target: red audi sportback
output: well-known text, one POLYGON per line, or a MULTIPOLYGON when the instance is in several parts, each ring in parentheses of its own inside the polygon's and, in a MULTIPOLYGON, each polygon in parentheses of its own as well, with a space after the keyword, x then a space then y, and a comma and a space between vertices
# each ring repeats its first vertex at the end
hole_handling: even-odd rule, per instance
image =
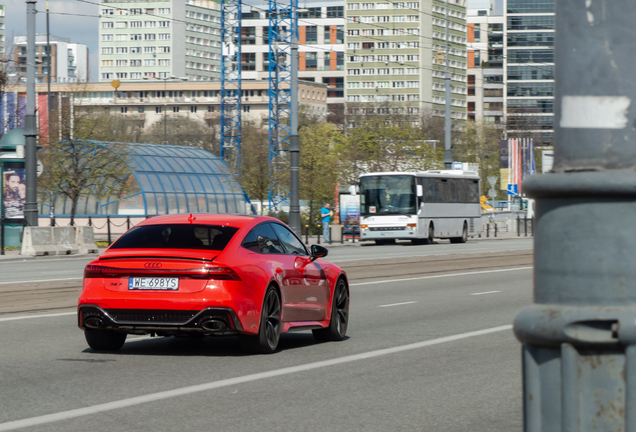
POLYGON ((341 341, 345 336, 349 318, 349 288, 345 272, 335 265, 321 260, 328 253, 326 248, 314 244, 310 252, 289 227, 275 218, 232 215, 197 214, 160 216, 149 219, 132 228, 85 268, 83 287, 78 306, 78 325, 84 332, 89 346, 95 350, 117 350, 122 347, 128 334, 146 334, 162 336, 207 335, 238 335, 243 349, 250 352, 271 353, 277 349, 281 334, 293 330, 311 329, 316 339, 323 341, 341 341))

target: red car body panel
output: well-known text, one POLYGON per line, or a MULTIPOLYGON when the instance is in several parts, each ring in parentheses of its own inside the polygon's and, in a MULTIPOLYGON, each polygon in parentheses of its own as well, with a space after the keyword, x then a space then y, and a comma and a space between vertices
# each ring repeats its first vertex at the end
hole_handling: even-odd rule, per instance
MULTIPOLYGON (((307 256, 284 254, 265 254, 253 252, 242 246, 243 240, 252 229, 263 222, 283 224, 275 218, 226 215, 202 215, 170 215, 151 218, 136 226, 171 224, 198 224, 234 227, 239 229, 222 251, 173 249, 108 249, 99 257, 87 265, 82 292, 79 299, 78 308, 93 306, 104 310, 159 311, 199 311, 209 308, 222 308, 233 311, 241 325, 236 330, 248 334, 256 334, 259 329, 262 305, 267 288, 273 283, 280 289, 282 305, 283 333, 295 327, 328 327, 334 289, 339 278, 346 278, 346 274, 338 266, 319 259, 313 261, 307 256), (179 287, 177 291, 145 290, 128 290, 128 278, 141 276, 179 276, 179 287), (208 271, 220 268, 230 268, 240 280, 224 280, 208 279, 208 271)), ((80 315, 79 326, 84 328, 80 315)))

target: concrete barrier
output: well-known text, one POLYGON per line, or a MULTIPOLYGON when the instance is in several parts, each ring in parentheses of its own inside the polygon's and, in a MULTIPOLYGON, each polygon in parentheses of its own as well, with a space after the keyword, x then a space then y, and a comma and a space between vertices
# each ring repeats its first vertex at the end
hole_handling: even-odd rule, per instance
POLYGON ((67 255, 78 254, 79 250, 78 245, 76 240, 75 229, 74 227, 53 227, 53 234, 54 244, 57 249, 57 255, 67 255))
POLYGON ((57 255, 58 249, 55 245, 55 241, 52 227, 24 227, 21 249, 21 255, 30 256, 57 255))
POLYGON ((78 249, 80 254, 98 253, 98 249, 96 245, 93 227, 87 226, 77 227, 76 237, 78 249))

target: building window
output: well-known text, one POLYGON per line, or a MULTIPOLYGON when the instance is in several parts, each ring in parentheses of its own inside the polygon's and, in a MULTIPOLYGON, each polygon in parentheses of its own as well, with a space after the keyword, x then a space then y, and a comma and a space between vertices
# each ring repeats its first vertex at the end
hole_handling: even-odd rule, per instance
POLYGON ((344 16, 344 7, 342 6, 328 6, 327 9, 327 18, 343 18, 344 16))
POLYGON ((102 47, 102 51, 101 49, 102 54, 113 54, 113 48, 111 47, 102 47))
POLYGON ((197 111, 197 106, 193 105, 194 106, 190 106, 190 112, 192 113, 196 113, 197 111))
POLYGON ((120 112, 123 113, 127 113, 128 111, 128 107, 120 107, 120 112))
POLYGON ((306 44, 316 44, 318 43, 317 32, 317 26, 306 26, 306 44))
POLYGON ((250 111, 250 106, 248 105, 242 105, 243 112, 245 113, 249 113, 250 111))
POLYGON ((102 28, 106 28, 111 29, 109 28, 114 28, 114 23, 112 22, 102 22, 102 28))
POLYGON ((179 106, 173 106, 172 109, 174 113, 178 113, 180 108, 179 106))
POLYGON ((102 34, 102 36, 101 40, 104 41, 113 41, 113 35, 111 34, 102 34))
POLYGON ((350 10, 359 10, 360 8, 360 4, 358 3, 350 3, 347 5, 347 9, 350 10))

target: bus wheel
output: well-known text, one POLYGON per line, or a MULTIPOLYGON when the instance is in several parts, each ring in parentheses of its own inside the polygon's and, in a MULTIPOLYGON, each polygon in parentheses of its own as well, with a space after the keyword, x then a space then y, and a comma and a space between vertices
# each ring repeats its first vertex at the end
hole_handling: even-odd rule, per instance
POLYGON ((429 225, 428 232, 428 236, 426 240, 426 243, 429 244, 433 244, 434 242, 434 226, 432 223, 429 225))
POLYGON ((464 224, 462 234, 462 236, 460 237, 455 237, 450 239, 451 243, 466 243, 468 238, 467 231, 467 227, 465 222, 464 224))

